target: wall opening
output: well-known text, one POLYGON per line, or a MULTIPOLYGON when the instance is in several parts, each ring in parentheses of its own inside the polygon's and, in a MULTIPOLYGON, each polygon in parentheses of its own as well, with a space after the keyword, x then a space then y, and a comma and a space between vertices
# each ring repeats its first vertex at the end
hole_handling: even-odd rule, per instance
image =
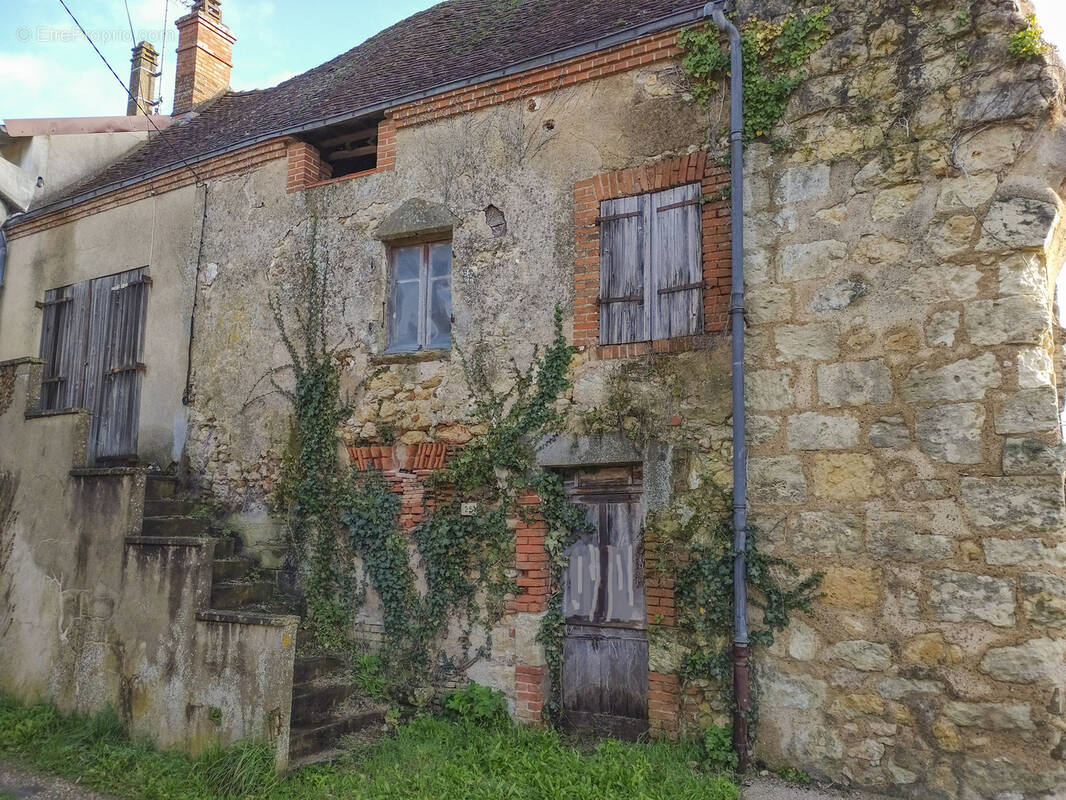
POLYGON ((379 140, 379 125, 384 119, 384 115, 378 114, 315 130, 300 137, 318 149, 322 162, 329 167, 331 177, 335 178, 367 171, 378 168, 379 140))

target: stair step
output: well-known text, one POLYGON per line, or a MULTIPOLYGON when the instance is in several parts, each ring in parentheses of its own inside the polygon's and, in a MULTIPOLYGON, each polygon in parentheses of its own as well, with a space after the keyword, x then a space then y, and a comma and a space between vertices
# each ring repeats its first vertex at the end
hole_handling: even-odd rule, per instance
POLYGON ((340 657, 329 655, 315 655, 311 656, 298 656, 294 663, 294 688, 302 685, 341 669, 344 665, 344 661, 340 657))
POLYGON ((189 536, 206 535, 209 528, 205 520, 186 516, 169 516, 149 517, 145 516, 142 523, 142 536, 189 536))
POLYGON ((218 583, 237 581, 243 579, 254 566, 252 562, 242 558, 220 558, 216 556, 213 566, 213 580, 218 583))
POLYGON ((272 582, 256 581, 254 582, 234 582, 216 583, 212 586, 211 599, 211 608, 219 610, 235 610, 247 606, 268 602, 273 596, 274 586, 272 582))
POLYGON ((166 499, 145 500, 144 517, 150 517, 186 516, 192 514, 200 505, 197 501, 170 498, 166 499))
POLYGON ((385 714, 380 709, 368 712, 361 712, 340 718, 315 727, 292 729, 290 733, 290 759, 303 758, 316 752, 328 749, 343 736, 383 723, 385 714))
POLYGON ((291 726, 299 728, 308 728, 327 722, 333 710, 358 691, 359 687, 349 683, 316 684, 312 683, 294 687, 291 715, 291 726))
POLYGON ((177 490, 177 479, 171 476, 155 475, 149 475, 146 480, 146 501, 168 499, 174 497, 177 490))

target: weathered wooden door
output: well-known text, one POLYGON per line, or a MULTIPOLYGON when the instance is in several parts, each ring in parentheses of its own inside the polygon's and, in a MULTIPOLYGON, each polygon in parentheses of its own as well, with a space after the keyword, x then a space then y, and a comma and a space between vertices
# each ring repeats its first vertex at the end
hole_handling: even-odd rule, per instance
POLYGON ((648 728, 648 650, 645 615, 645 589, 641 527, 643 520, 639 471, 625 468, 576 473, 567 484, 573 499, 585 507, 594 531, 570 548, 563 600, 566 622, 562 674, 562 703, 565 721, 570 728, 634 739, 648 728))
POLYGON ((149 279, 145 267, 80 283, 47 292, 43 303, 44 317, 42 326, 41 357, 46 363, 40 407, 45 410, 84 408, 92 412, 88 450, 89 463, 129 461, 136 460, 142 373, 145 369, 143 352, 149 279))

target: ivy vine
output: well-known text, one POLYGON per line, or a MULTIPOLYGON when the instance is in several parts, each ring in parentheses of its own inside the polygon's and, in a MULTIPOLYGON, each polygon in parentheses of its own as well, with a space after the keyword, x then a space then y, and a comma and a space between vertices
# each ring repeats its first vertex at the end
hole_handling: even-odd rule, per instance
MULTIPOLYGON (((817 10, 803 14, 789 14, 777 23, 751 16, 740 27, 743 70, 744 118, 743 139, 748 142, 768 135, 784 114, 790 97, 807 76, 802 68, 810 56, 830 38, 832 32, 827 20, 832 10, 829 5, 817 10)), ((683 55, 682 66, 689 78, 693 95, 704 106, 719 90, 720 82, 730 71, 729 49, 722 44, 722 34, 717 27, 707 24, 687 29, 681 33, 679 44, 683 55)))

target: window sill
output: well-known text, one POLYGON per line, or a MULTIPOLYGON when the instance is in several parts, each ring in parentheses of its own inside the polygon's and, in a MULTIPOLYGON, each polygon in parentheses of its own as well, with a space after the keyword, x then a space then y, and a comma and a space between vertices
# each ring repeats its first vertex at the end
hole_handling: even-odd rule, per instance
POLYGON ((447 349, 427 349, 407 352, 384 353, 370 356, 371 365, 381 365, 415 363, 443 360, 449 359, 451 351, 447 349))
POLYGON ((724 333, 716 332, 668 339, 647 340, 627 343, 584 346, 586 351, 590 351, 594 360, 605 360, 659 354, 681 353, 711 348, 725 337, 724 333))

